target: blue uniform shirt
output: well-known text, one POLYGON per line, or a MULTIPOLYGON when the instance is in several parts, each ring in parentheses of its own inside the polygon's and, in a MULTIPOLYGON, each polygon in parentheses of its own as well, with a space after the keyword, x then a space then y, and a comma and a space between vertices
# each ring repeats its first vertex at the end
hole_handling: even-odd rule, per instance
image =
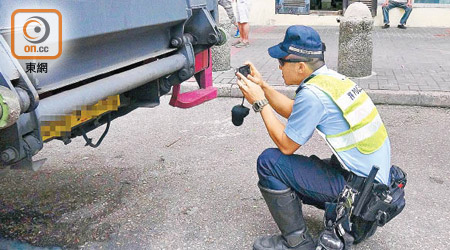
MULTIPOLYGON (((349 126, 342 114, 340 110, 330 97, 320 90, 313 87, 305 87, 303 81, 299 87, 295 100, 292 112, 286 125, 285 132, 288 137, 300 145, 304 145, 312 136, 316 128, 326 135, 337 134, 349 129, 349 126)), ((356 175, 367 177, 374 164, 380 168, 376 177, 377 180, 385 184, 389 184, 390 158, 390 142, 388 137, 382 147, 371 154, 362 154, 356 147, 346 151, 338 152, 338 156, 346 167, 356 175)), ((317 75, 321 74, 335 77, 339 79, 344 79, 344 76, 324 66, 314 72, 313 75, 317 75)))

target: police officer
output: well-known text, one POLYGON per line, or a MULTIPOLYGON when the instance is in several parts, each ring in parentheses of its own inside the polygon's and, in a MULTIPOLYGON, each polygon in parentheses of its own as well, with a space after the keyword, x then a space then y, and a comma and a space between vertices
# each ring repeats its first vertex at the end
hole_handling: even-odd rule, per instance
POLYGON ((379 183, 389 184, 390 156, 390 142, 384 125, 376 108, 366 92, 348 78, 326 67, 324 60, 325 47, 319 35, 313 28, 305 26, 292 26, 287 29, 283 42, 268 49, 270 56, 277 59, 286 85, 299 85, 294 101, 278 92, 265 82, 256 68, 250 62, 251 73, 247 78, 237 72, 238 84, 247 101, 253 106, 254 111, 260 113, 269 134, 277 147, 266 149, 257 160, 258 185, 273 218, 281 231, 280 235, 260 237, 254 242, 253 249, 314 249, 316 244, 308 232, 301 211, 302 203, 323 209, 326 202, 332 202, 344 188, 350 176, 367 177, 373 165, 380 167, 375 179, 379 183), (308 156, 293 154, 311 138, 316 129, 333 151, 332 159, 320 159, 314 155, 308 156), (286 125, 279 120, 273 111, 288 119, 286 125))

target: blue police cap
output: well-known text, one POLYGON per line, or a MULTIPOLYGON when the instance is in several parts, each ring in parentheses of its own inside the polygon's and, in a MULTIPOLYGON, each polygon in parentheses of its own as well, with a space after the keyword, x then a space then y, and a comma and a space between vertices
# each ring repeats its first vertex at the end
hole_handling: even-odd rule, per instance
POLYGON ((286 32, 285 36, 284 41, 268 49, 269 55, 274 58, 281 58, 285 57, 290 54, 292 54, 304 57, 317 58, 323 58, 323 53, 325 50, 325 45, 323 44, 319 35, 313 28, 307 26, 299 25, 295 25, 289 27, 286 32))

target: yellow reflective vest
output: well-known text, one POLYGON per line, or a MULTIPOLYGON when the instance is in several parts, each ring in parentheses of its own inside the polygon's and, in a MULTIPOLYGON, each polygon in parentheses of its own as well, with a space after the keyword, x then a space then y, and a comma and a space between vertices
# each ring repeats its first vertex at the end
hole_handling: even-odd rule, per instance
POLYGON ((347 78, 341 80, 331 76, 323 75, 316 75, 304 84, 307 86, 317 88, 325 93, 331 98, 341 111, 350 128, 346 131, 337 134, 329 135, 324 135, 329 145, 337 152, 345 151, 356 147, 362 154, 371 154, 380 148, 384 143, 387 137, 387 131, 375 106, 367 93, 351 80, 347 78))

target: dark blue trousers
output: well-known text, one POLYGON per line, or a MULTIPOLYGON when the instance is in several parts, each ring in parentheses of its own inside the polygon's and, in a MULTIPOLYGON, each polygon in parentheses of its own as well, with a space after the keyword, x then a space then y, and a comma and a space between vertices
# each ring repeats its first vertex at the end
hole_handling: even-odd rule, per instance
POLYGON ((308 157, 300 155, 285 155, 277 148, 268 148, 258 157, 257 164, 257 171, 259 178, 259 184, 266 188, 277 190, 283 190, 290 188, 296 191, 304 204, 314 205, 319 208, 323 209, 326 202, 332 202, 339 194, 343 189, 346 184, 346 171, 339 167, 339 163, 330 159, 326 159, 322 160, 315 156, 308 157))

